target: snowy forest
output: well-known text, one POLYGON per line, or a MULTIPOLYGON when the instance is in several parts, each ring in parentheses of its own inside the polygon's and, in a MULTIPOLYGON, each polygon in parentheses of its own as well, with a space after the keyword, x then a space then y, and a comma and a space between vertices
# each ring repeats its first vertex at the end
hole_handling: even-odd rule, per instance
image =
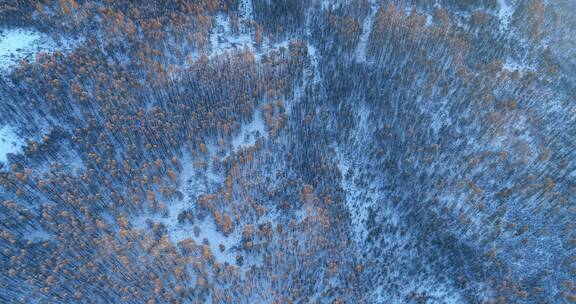
POLYGON ((576 303, 576 1, 569 0, 0 0, 0 303, 130 303, 331 304, 576 303))

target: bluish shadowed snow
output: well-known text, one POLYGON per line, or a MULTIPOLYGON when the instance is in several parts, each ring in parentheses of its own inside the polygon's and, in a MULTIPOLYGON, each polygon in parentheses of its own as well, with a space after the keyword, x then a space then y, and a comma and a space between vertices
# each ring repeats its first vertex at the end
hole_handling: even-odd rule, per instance
POLYGON ((244 19, 253 19, 253 9, 252 0, 241 0, 239 4, 239 16, 244 19))
POLYGON ((362 62, 366 62, 367 44, 368 40, 372 27, 374 21, 374 17, 377 11, 377 7, 374 5, 372 5, 371 10, 367 17, 364 20, 362 27, 362 33, 360 37, 360 40, 357 46, 356 51, 356 57, 358 61, 362 62))
POLYGON ((37 229, 29 232, 24 235, 24 239, 29 241, 36 242, 40 242, 48 240, 51 240, 52 238, 51 234, 46 231, 42 229, 37 229))
POLYGON ((22 60, 34 61, 34 55, 41 51, 48 52, 52 52, 58 49, 62 51, 68 51, 76 48, 80 41, 78 40, 67 39, 63 38, 59 43, 46 34, 34 30, 28 29, 14 28, 16 29, 0 29, 0 71, 8 71, 22 60))
MULTIPOLYGON (((265 53, 282 48, 288 48, 289 40, 274 42, 270 41, 269 37, 264 37, 261 46, 256 43, 254 30, 251 26, 241 23, 237 32, 233 31, 229 15, 219 14, 214 17, 214 24, 209 37, 211 49, 207 56, 211 58, 223 55, 227 52, 232 53, 248 48, 258 60, 265 53)), ((194 51, 191 55, 195 60, 200 57, 200 53, 194 51)))
POLYGON ((262 118, 259 110, 255 110, 253 116, 253 120, 248 124, 242 126, 241 130, 239 135, 233 138, 232 143, 234 152, 237 152, 240 147, 247 147, 252 146, 256 143, 257 139, 261 136, 266 137, 267 135, 266 129, 262 118))
POLYGON ((498 17, 500 20, 500 28, 503 32, 507 30, 511 20, 514 12, 514 8, 508 3, 508 0, 498 0, 498 17))
POLYGON ((24 143, 23 139, 17 136, 12 128, 8 126, 2 126, 0 129, 0 162, 7 162, 7 154, 12 153, 19 153, 21 148, 24 143))

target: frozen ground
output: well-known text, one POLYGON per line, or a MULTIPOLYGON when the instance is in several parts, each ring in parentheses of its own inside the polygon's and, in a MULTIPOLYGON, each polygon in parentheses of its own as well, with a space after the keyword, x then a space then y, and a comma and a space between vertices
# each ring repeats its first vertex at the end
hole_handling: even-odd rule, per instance
POLYGON ((236 153, 240 147, 245 147, 253 146, 260 136, 266 138, 267 134, 263 119, 261 113, 258 109, 254 111, 252 122, 243 126, 242 127, 239 135, 233 138, 232 143, 233 149, 236 153))
POLYGON ((36 229, 30 231, 24 235, 24 239, 29 241, 36 242, 40 242, 52 239, 52 238, 51 234, 46 231, 42 229, 36 229))
POLYGON ((0 163, 7 162, 7 155, 10 153, 19 153, 21 148, 24 144, 24 140, 16 135, 14 130, 9 126, 0 127, 0 163))
MULTIPOLYGON (((361 245, 366 239, 367 235, 366 224, 368 217, 368 209, 375 204, 384 205, 383 199, 377 195, 378 184, 382 182, 377 180, 364 185, 360 183, 362 170, 367 164, 365 159, 359 158, 345 148, 335 145, 336 158, 338 167, 342 175, 341 186, 345 193, 346 197, 346 204, 351 216, 352 225, 356 242, 361 245)), ((350 149, 371 144, 367 140, 370 136, 369 110, 365 105, 360 105, 358 110, 355 114, 357 120, 351 142, 347 144, 350 149)), ((395 214, 390 211, 389 220, 394 223, 398 223, 399 220, 395 214)), ((383 208, 382 208, 382 212, 389 212, 383 208)))
POLYGON ((185 204, 177 203, 173 203, 169 207, 168 215, 164 216, 157 214, 137 218, 132 222, 135 227, 144 231, 148 229, 146 221, 150 220, 153 224, 163 224, 166 228, 170 240, 176 244, 181 241, 187 239, 192 239, 196 245, 202 245, 207 243, 213 256, 218 263, 236 265, 236 253, 234 247, 240 244, 241 236, 239 228, 231 235, 226 236, 218 230, 213 218, 209 215, 200 221, 196 221, 192 224, 186 223, 180 224, 177 218, 180 211, 186 209, 185 204), (225 245, 224 251, 220 251, 219 244, 225 245))
POLYGON ((373 4, 371 7, 371 10, 366 18, 364 19, 362 27, 362 32, 359 43, 358 43, 356 51, 356 57, 359 62, 365 62, 366 60, 367 44, 374 20, 374 17, 377 11, 377 7, 373 4))
POLYGON ((252 48, 254 47, 253 34, 247 31, 238 32, 233 34, 229 17, 219 13, 215 18, 215 25, 210 35, 211 51, 210 57, 217 56, 222 54, 227 51, 231 51, 243 49, 245 46, 252 48))
POLYGON ((507 70, 512 72, 517 71, 522 75, 523 75, 527 72, 534 72, 535 68, 531 65, 527 63, 523 62, 519 62, 509 57, 510 58, 507 58, 503 65, 503 68, 507 70))
POLYGON ((509 25, 512 18, 513 12, 514 14, 514 9, 509 3, 510 0, 498 0, 498 16, 500 20, 500 31, 504 31, 508 30, 509 25))
POLYGON ((14 28, 16 29, 0 29, 0 71, 8 71, 14 66, 24 59, 30 61, 34 61, 34 55, 40 51, 51 52, 58 49, 62 51, 68 51, 75 48, 79 42, 75 40, 62 39, 59 43, 46 34, 30 29, 14 28))
MULTIPOLYGON (((198 204, 194 203, 200 193, 209 193, 223 183, 224 179, 221 173, 213 171, 212 161, 205 170, 195 168, 193 159, 188 155, 182 162, 183 168, 180 178, 178 190, 182 192, 184 199, 167 202, 162 202, 165 206, 165 212, 147 212, 131 220, 133 226, 146 232, 149 223, 160 224, 164 225, 171 240, 175 243, 190 238, 198 245, 207 243, 216 261, 220 263, 228 263, 236 266, 236 247, 240 245, 241 237, 241 230, 238 226, 228 237, 218 230, 212 215, 207 215, 200 221, 195 215, 194 223, 179 223, 178 216, 182 211, 191 210, 196 216, 198 204), (224 245, 224 251, 220 250, 220 244, 224 245)), ((253 146, 260 137, 267 138, 266 128, 260 110, 256 109, 251 122, 242 126, 239 134, 233 138, 231 147, 234 152, 241 148, 253 146)), ((208 159, 229 155, 229 151, 222 151, 215 143, 207 143, 208 159)), ((253 265, 255 261, 246 260, 243 269, 253 265)))
POLYGON ((241 0, 239 4, 239 16, 244 19, 253 19, 253 9, 252 0, 241 0))
MULTIPOLYGON (((207 54, 209 58, 220 56, 227 52, 230 53, 243 50, 248 47, 258 60, 263 54, 282 48, 287 48, 288 46, 289 39, 275 43, 269 40, 268 37, 263 37, 260 46, 255 39, 255 32, 253 28, 245 25, 246 20, 242 21, 237 32, 233 32, 231 24, 230 17, 223 14, 219 14, 214 17, 215 23, 209 36, 211 49, 209 54, 207 54)), ((192 52, 192 57, 196 59, 201 55, 197 52, 192 52)))

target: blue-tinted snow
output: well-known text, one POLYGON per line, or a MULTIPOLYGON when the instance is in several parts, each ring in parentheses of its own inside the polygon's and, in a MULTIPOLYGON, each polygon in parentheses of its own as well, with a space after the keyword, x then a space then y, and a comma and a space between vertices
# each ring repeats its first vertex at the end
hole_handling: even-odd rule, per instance
POLYGON ((232 142, 233 148, 235 152, 241 147, 246 148, 254 145, 259 137, 267 138, 267 134, 263 119, 261 114, 259 110, 255 110, 253 116, 253 118, 251 122, 241 127, 240 134, 233 138, 232 142))
POLYGON ((505 31, 507 30, 514 12, 514 8, 509 4, 509 0, 498 0, 498 15, 501 24, 500 27, 501 30, 505 31))
POLYGON ((372 7, 371 11, 367 17, 364 20, 362 27, 362 33, 360 37, 360 40, 357 46, 356 52, 356 56, 359 61, 362 62, 366 61, 366 51, 368 39, 372 28, 373 20, 377 10, 375 7, 372 7))
POLYGON ((52 52, 56 50, 67 51, 71 50, 77 47, 79 40, 76 40, 63 38, 58 41, 46 34, 32 29, 12 28, 8 29, 0 29, 0 71, 9 71, 22 60, 33 61, 37 53, 42 51, 47 52, 52 52))
POLYGON ((253 10, 252 1, 250 0, 241 0, 239 4, 239 16, 244 19, 253 19, 253 10))
POLYGON ((20 153, 21 148, 24 144, 24 140, 18 136, 15 132, 10 126, 6 125, 7 126, 0 126, 0 163, 7 161, 7 155, 10 153, 20 153))

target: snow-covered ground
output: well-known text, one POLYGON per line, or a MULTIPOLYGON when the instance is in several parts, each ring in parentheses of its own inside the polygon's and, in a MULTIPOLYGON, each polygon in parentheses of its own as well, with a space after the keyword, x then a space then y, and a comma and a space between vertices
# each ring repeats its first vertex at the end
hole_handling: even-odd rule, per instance
POLYGON ((232 30, 229 17, 222 14, 215 15, 215 26, 210 34, 211 52, 209 57, 217 56, 222 54, 226 51, 242 50, 246 46, 252 48, 254 48, 253 33, 245 30, 238 33, 233 33, 232 30))
POLYGON ((508 57, 504 63, 503 64, 503 69, 505 69, 511 72, 518 71, 521 77, 523 75, 527 72, 535 72, 536 70, 532 64, 527 63, 523 62, 519 62, 509 57, 508 57))
POLYGON ((308 75, 313 77, 313 83, 319 83, 321 80, 321 75, 319 69, 319 61, 316 48, 308 42, 307 47, 307 48, 311 66, 306 68, 306 72, 308 75))
POLYGON ((267 134, 264 122, 260 110, 256 109, 254 112, 252 121, 248 124, 242 126, 239 136, 234 137, 232 141, 233 151, 237 152, 240 147, 247 147, 252 146, 255 144, 259 137, 267 138, 267 134))
POLYGON ((29 241, 36 242, 40 242, 52 239, 52 235, 46 231, 42 229, 35 229, 24 235, 24 239, 29 241))
POLYGON ((338 168, 342 175, 341 186, 346 196, 346 205, 350 213, 352 226, 356 243, 363 244, 366 239, 368 232, 366 228, 370 208, 376 205, 381 214, 385 214, 389 222, 395 225, 399 224, 400 220, 394 210, 386 207, 385 198, 380 195, 377 190, 384 181, 376 179, 367 183, 362 182, 362 173, 369 165, 369 160, 357 157, 355 150, 359 147, 371 145, 371 134, 373 126, 369 119, 370 109, 362 103, 355 114, 356 120, 352 140, 344 146, 335 144, 336 159, 338 168))
POLYGON ((7 161, 7 154, 12 153, 20 153, 21 148, 24 144, 24 140, 16 135, 15 131, 11 127, 6 125, 7 126, 0 127, 0 163, 7 161))
POLYGON ((367 53, 367 44, 374 20, 374 17, 378 9, 375 5, 371 5, 371 10, 367 17, 364 19, 362 27, 362 33, 360 37, 360 40, 357 46, 355 54, 358 61, 361 62, 365 62, 367 53))
POLYGON ((315 46, 310 43, 312 37, 311 28, 312 28, 311 23, 312 15, 311 17, 309 11, 306 16, 306 27, 305 37, 307 41, 307 51, 310 62, 310 64, 305 67, 305 76, 303 80, 304 84, 310 81, 315 84, 321 84, 322 76, 320 72, 320 64, 319 55, 317 50, 315 46))
POLYGON ((59 43, 46 34, 30 29, 14 28, 16 29, 0 29, 0 71, 8 71, 22 60, 25 59, 29 61, 33 61, 35 57, 34 55, 41 51, 47 52, 51 52, 57 49, 64 51, 68 51, 76 48, 80 41, 76 40, 62 38, 59 43))
POLYGON ((252 0, 241 0, 239 4, 239 14, 240 18, 247 19, 253 19, 253 9, 252 0))
MULTIPOLYGON (((230 235, 226 236, 218 229, 212 215, 206 215, 201 221, 196 218, 197 206, 196 201, 198 194, 209 193, 224 182, 224 178, 221 173, 213 171, 213 162, 209 162, 207 169, 196 169, 192 157, 188 154, 182 161, 183 170, 179 178, 179 190, 183 195, 183 199, 166 202, 162 202, 166 208, 165 212, 146 212, 140 216, 134 218, 130 221, 134 227, 143 231, 148 230, 148 222, 164 225, 171 240, 175 243, 190 238, 198 245, 202 244, 206 241, 217 263, 228 263, 236 266, 236 247, 240 245, 241 237, 241 229, 237 227, 230 235), (194 223, 179 223, 178 216, 184 210, 191 210, 194 215, 194 223), (220 251, 220 244, 224 245, 224 251, 220 251)), ((232 149, 235 153, 240 147, 253 146, 260 137, 267 138, 266 128, 260 110, 256 109, 251 122, 242 126, 240 133, 232 139, 232 149)), ((207 159, 219 158, 228 156, 230 152, 209 141, 206 145, 208 153, 207 159)), ((243 269, 255 264, 246 259, 243 269)))
MULTIPOLYGON (((246 19, 242 19, 236 32, 232 31, 231 21, 229 15, 218 14, 213 17, 215 23, 210 33, 209 39, 210 41, 210 52, 206 55, 210 58, 221 56, 227 52, 231 53, 244 50, 247 47, 254 55, 258 59, 264 54, 282 48, 287 48, 289 43, 290 39, 278 42, 272 42, 267 36, 263 38, 260 46, 256 41, 254 27, 245 25, 246 19)), ((198 59, 202 53, 196 51, 191 54, 193 59, 198 59)))
POLYGON ((133 225, 137 228, 143 230, 147 230, 146 220, 150 220, 155 224, 162 224, 166 227, 168 236, 174 244, 186 239, 191 239, 198 245, 204 244, 204 242, 207 242, 211 252, 218 263, 228 263, 235 266, 236 260, 235 246, 240 245, 241 235, 240 230, 236 228, 235 232, 227 236, 218 230, 212 216, 206 216, 202 221, 196 221, 192 224, 186 223, 180 224, 177 218, 180 211, 186 210, 186 204, 182 204, 178 202, 175 202, 168 207, 168 215, 164 216, 157 214, 150 216, 139 217, 133 221, 133 225), (219 244, 225 245, 224 251, 220 251, 219 244), (198 234, 194 233, 197 229, 198 234))
POLYGON ((29 52, 35 49, 38 41, 43 37, 37 32, 19 29, 14 30, 4 31, 0 32, 0 58, 2 65, 12 63, 17 63, 17 60, 22 58, 22 54, 25 56, 24 52, 29 52))
POLYGON ((143 231, 148 230, 146 222, 150 221, 155 224, 163 224, 167 230, 167 234, 171 241, 175 243, 187 239, 192 239, 198 246, 207 241, 210 249, 217 262, 222 263, 227 262, 232 265, 235 265, 236 254, 233 247, 239 245, 241 238, 240 230, 236 228, 235 232, 227 236, 218 230, 214 220, 211 215, 205 216, 202 220, 198 221, 196 216, 193 223, 184 223, 180 224, 178 220, 178 214, 183 211, 189 209, 196 213, 194 204, 188 199, 191 193, 187 193, 184 200, 180 201, 175 201, 166 203, 167 213, 163 215, 159 213, 151 214, 146 214, 136 218, 131 221, 134 227, 143 231), (220 243, 225 246, 225 250, 221 251, 219 247, 220 243), (194 233, 197 229, 198 234, 194 233))
POLYGON ((509 0, 498 0, 498 17, 500 20, 500 31, 504 31, 508 30, 509 25, 511 21, 513 13, 514 13, 514 8, 509 4, 509 0))

